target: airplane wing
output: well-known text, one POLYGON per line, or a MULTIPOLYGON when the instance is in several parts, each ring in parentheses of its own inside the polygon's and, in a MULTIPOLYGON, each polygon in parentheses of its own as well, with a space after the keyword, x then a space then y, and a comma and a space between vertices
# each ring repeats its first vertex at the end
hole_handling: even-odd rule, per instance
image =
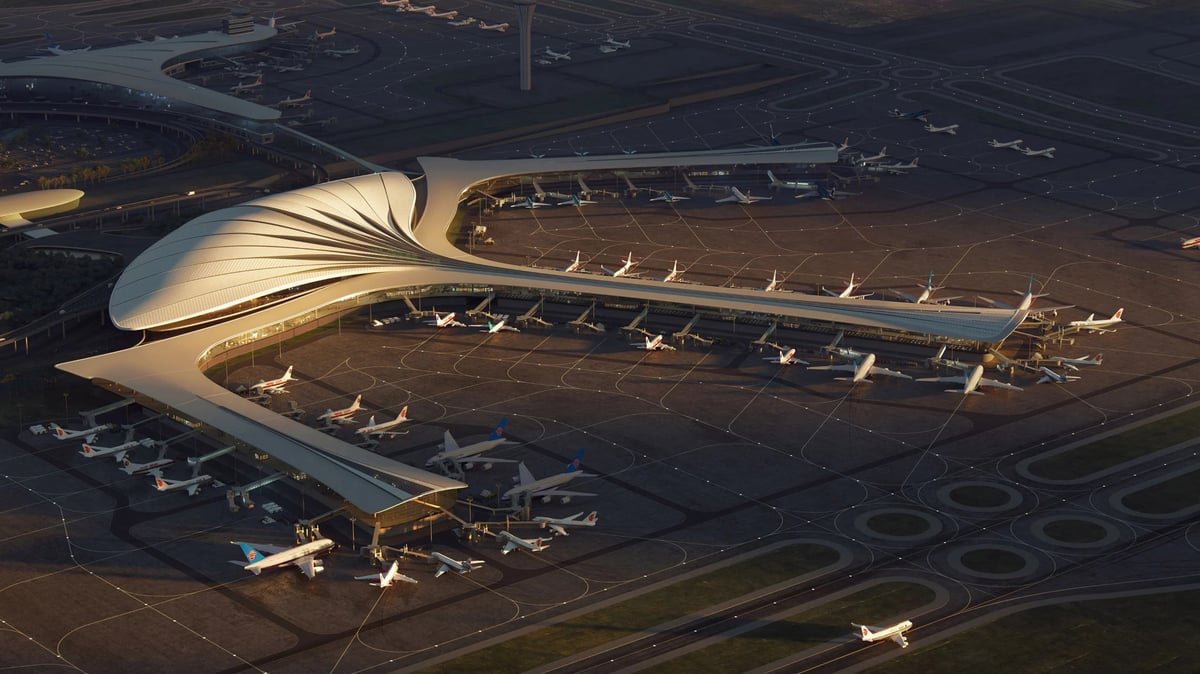
POLYGON ((913 295, 907 293, 903 291, 893 289, 889 291, 896 295, 909 302, 917 303, 917 298, 913 295))
POLYGON ((978 384, 980 387, 985 386, 1015 391, 1023 391, 1024 389, 1020 387, 1004 382, 987 378, 981 378, 978 384))
POLYGON ((715 203, 731 203, 740 201, 736 195, 731 195, 726 197, 715 200, 714 204, 715 203))
POLYGON ((964 385, 966 378, 963 376, 947 376, 943 377, 933 377, 916 379, 917 382, 930 382, 953 383, 961 385, 964 385))
POLYGON ((492 458, 480 455, 474 455, 472 456, 452 459, 456 464, 476 463, 516 463, 520 461, 518 460, 492 458))
POLYGON ((561 524, 549 524, 549 528, 554 531, 556 535, 569 536, 565 526, 561 524))
POLYGON ((540 490, 532 493, 536 497, 555 496, 597 496, 593 493, 579 492, 552 488, 553 489, 540 490))
POLYGON ((501 550, 502 554, 507 554, 518 548, 518 546, 513 540, 508 540, 501 550))
POLYGON ((322 569, 315 559, 315 555, 309 555, 293 561, 292 563, 296 566, 311 580, 322 569))
POLYGON ((855 372, 857 368, 854 364, 840 364, 836 365, 816 366, 811 366, 806 369, 810 370, 820 370, 844 372, 855 372))
POLYGON ((906 648, 908 645, 908 641, 906 637, 901 633, 897 633, 891 638, 902 648, 906 648))
POLYGON ((907 379, 912 379, 912 377, 901 372, 878 366, 872 366, 869 373, 871 375, 883 375, 907 379))

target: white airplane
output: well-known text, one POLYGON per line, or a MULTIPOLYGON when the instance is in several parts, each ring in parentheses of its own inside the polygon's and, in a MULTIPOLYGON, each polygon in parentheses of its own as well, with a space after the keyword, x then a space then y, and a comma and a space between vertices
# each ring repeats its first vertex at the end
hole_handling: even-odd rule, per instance
POLYGON ((571 60, 570 52, 569 51, 561 53, 554 51, 547 46, 541 53, 545 56, 551 58, 556 61, 561 60, 571 60))
POLYGON ((661 333, 652 339, 647 337, 644 344, 631 344, 635 348, 650 351, 657 351, 664 350, 675 351, 676 348, 664 342, 664 337, 661 333))
POLYGON ((874 375, 883 375, 907 379, 912 379, 912 377, 903 373, 874 365, 876 358, 874 353, 868 353, 862 361, 845 364, 822 366, 809 366, 808 370, 823 370, 852 373, 851 377, 840 377, 836 380, 856 383, 862 381, 871 381, 865 378, 874 375))
POLYGON ((523 208, 534 209, 549 206, 549 204, 533 200, 527 196, 523 202, 518 202, 509 206, 511 208, 523 208))
POLYGON ((808 191, 814 190, 818 187, 818 183, 814 181, 789 181, 779 179, 771 170, 767 170, 767 175, 769 179, 769 186, 773 188, 777 188, 808 191))
POLYGON ((311 102, 312 98, 311 94, 311 90, 306 90, 306 92, 301 96, 294 98, 288 97, 279 101, 276 105, 283 108, 298 107, 307 103, 311 102))
POLYGON ((440 316, 435 311, 435 320, 425 322, 425 325, 439 328, 448 328, 469 327, 460 321, 455 320, 456 312, 451 312, 444 316, 440 316))
POLYGON ((233 541, 231 543, 240 547, 247 561, 230 561, 257 575, 265 569, 288 565, 296 565, 311 581, 316 574, 324 571, 323 565, 315 556, 334 547, 334 542, 326 538, 322 538, 293 547, 276 546, 264 544, 255 544, 233 541))
MULTIPOLYGON (((821 184, 816 184, 814 189, 795 195, 795 199, 818 198, 828 201, 832 201, 844 198, 851 195, 856 195, 859 193, 853 193, 843 192, 835 187, 827 187, 821 184)), ((871 166, 868 170, 876 168, 871 166)))
POLYGON ((1045 360, 1056 363, 1072 371, 1078 371, 1080 366, 1084 365, 1089 366, 1097 366, 1102 365, 1103 354, 1100 354, 1093 358, 1089 354, 1082 357, 1074 358, 1058 356, 1047 358, 1045 360))
POLYGON ((401 9, 396 10, 399 11, 410 12, 417 13, 428 13, 436 11, 436 6, 415 6, 406 0, 401 9))
POLYGON ((374 415, 370 417, 368 423, 364 426, 355 430, 355 433, 367 438, 375 436, 396 435, 406 434, 407 431, 401 432, 388 430, 409 421, 407 414, 408 407, 406 405, 393 420, 376 423, 374 415))
POLYGON ((1018 139, 1011 141, 1003 142, 993 139, 989 141, 989 147, 998 149, 1005 148, 1012 149, 1018 151, 1024 151, 1020 144, 1024 143, 1023 139, 1018 139))
POLYGON ((715 200, 715 203, 728 203, 751 204, 759 201, 768 200, 772 198, 768 196, 752 196, 744 194, 734 186, 729 196, 715 200))
POLYGON ((328 49, 324 50, 324 54, 336 58, 340 58, 349 55, 355 55, 359 53, 360 49, 359 45, 352 46, 354 47, 343 49, 328 49))
POLYGON ((857 161, 857 165, 864 166, 875 163, 878 163, 886 157, 886 146, 884 146, 878 154, 874 155, 860 157, 857 161))
POLYGON ((494 322, 489 320, 486 324, 486 330, 480 331, 489 334, 495 334, 503 331, 520 332, 519 328, 507 324, 508 316, 503 314, 497 316, 497 320, 494 322))
POLYGON ((405 6, 409 4, 408 0, 380 0, 380 6, 385 7, 400 7, 405 6))
POLYGON ((609 46, 614 47, 618 49, 631 47, 631 42, 628 40, 623 42, 615 40, 609 33, 606 37, 605 44, 609 46))
POLYGON ((942 133, 950 135, 956 135, 959 125, 955 124, 939 127, 927 123, 924 127, 924 131, 931 133, 942 133))
POLYGON ((843 290, 838 293, 822 287, 823 292, 831 296, 847 299, 865 299, 874 293, 854 294, 854 291, 860 287, 862 281, 855 282, 854 274, 852 273, 843 290))
POLYGON ((348 407, 337 410, 327 409, 325 413, 317 417, 316 422, 325 422, 326 425, 349 423, 355 423, 352 418, 360 409, 362 395, 358 394, 352 404, 348 407))
POLYGON ((442 12, 433 11, 427 12, 427 16, 433 18, 448 19, 455 19, 458 15, 458 10, 451 10, 442 12))
POLYGON ((918 304, 926 303, 943 304, 960 297, 958 296, 934 299, 930 299, 934 292, 943 288, 943 286, 932 286, 932 280, 933 274, 931 271, 926 284, 917 286, 923 289, 920 294, 916 296, 897 290, 891 290, 892 293, 907 301, 918 304))
MULTIPOLYGON (((996 300, 981 296, 977 296, 978 299, 991 306, 1003 309, 1022 311, 1031 310, 1032 306, 1034 300, 1049 295, 1045 293, 1036 294, 1032 292, 1033 277, 1031 273, 1028 287, 1026 291, 1012 290, 1016 294, 1022 295, 1022 300, 1015 306, 996 300)), ((1063 305, 1060 306, 1040 308, 1035 311, 1031 311, 1031 315, 1039 315, 1050 312, 1058 313, 1057 311, 1073 307, 1073 305, 1063 305)))
POLYGON ((391 586, 393 582, 397 580, 410 583, 418 583, 417 580, 398 572, 398 560, 394 560, 386 572, 355 577, 356 580, 364 580, 375 581, 370 583, 373 586, 384 588, 391 586))
POLYGON ((869 172, 876 173, 882 172, 893 175, 901 175, 905 174, 910 170, 918 168, 918 162, 919 158, 913 158, 910 162, 904 163, 879 164, 868 168, 869 172))
POLYGON ((44 49, 54 55, 62 55, 74 53, 80 53, 90 51, 91 46, 75 49, 65 49, 58 46, 49 33, 44 33, 48 46, 44 49))
POLYGON ((72 430, 64 429, 55 423, 49 423, 48 428, 54 432, 55 437, 59 440, 66 440, 84 437, 87 442, 92 442, 97 434, 113 428, 113 424, 101 424, 87 429, 79 430, 72 430))
POLYGON ((336 34, 336 27, 332 27, 328 32, 322 32, 318 30, 314 30, 314 40, 322 40, 334 37, 336 34))
POLYGON ((261 87, 263 84, 262 77, 260 76, 253 81, 245 83, 240 83, 230 88, 230 92, 236 94, 255 89, 261 87))
POLYGON ((584 450, 581 449, 567 466, 564 472, 539 479, 534 478, 523 462, 519 464, 518 484, 504 493, 502 498, 514 498, 526 493, 530 494, 532 498, 540 498, 547 504, 553 496, 560 496, 564 504, 569 502, 570 498, 576 496, 596 496, 592 493, 576 492, 557 488, 579 477, 593 477, 593 474, 581 472, 580 467, 584 450))
POLYGON ((795 357, 796 350, 794 347, 785 352, 780 349, 778 357, 769 357, 762 360, 774 363, 784 366, 797 365, 797 364, 810 365, 807 361, 802 360, 795 357))
POLYGON ((898 109, 892 109, 889 113, 890 116, 894 118, 918 121, 929 123, 927 117, 932 111, 928 109, 924 109, 912 112, 902 112, 898 109))
POLYGON ((893 640, 903 648, 908 647, 908 639, 902 634, 906 631, 912 628, 912 622, 906 620, 891 626, 883 628, 852 623, 852 626, 859 628, 862 641, 869 642, 873 642, 889 638, 893 640))
POLYGON ((304 70, 304 66, 300 64, 295 64, 293 65, 277 65, 273 68, 278 72, 296 72, 304 70))
POLYGON ((672 269, 660 280, 664 283, 676 282, 681 281, 681 277, 683 272, 678 269, 678 261, 675 259, 672 269))
POLYGON ((589 204, 595 204, 599 202, 580 198, 578 195, 571 195, 569 199, 564 201, 558 202, 558 206, 573 205, 578 207, 589 204))
POLYGON ((1080 379, 1080 377, 1066 374, 1060 374, 1043 366, 1039 368, 1043 376, 1036 382, 1037 384, 1050 383, 1066 383, 1080 379))
POLYGON ((142 475, 160 472, 163 467, 164 468, 175 463, 175 459, 159 459, 146 463, 133 463, 126 455, 121 461, 123 465, 121 469, 129 475, 142 475))
POLYGON ((777 270, 773 270, 773 274, 766 287, 762 288, 766 292, 782 291, 781 284, 783 281, 777 278, 777 270))
POLYGON ((439 577, 448 571, 454 571, 460 574, 465 574, 484 565, 485 561, 468 559, 466 560, 456 560, 433 550, 430 555, 434 560, 441 563, 440 567, 435 573, 435 578, 439 577))
POLYGON ((1089 315, 1087 319, 1068 322, 1068 326, 1101 334, 1114 331, 1104 329, 1110 326, 1122 322, 1123 308, 1119 308, 1109 319, 1096 319, 1094 313, 1089 315))
POLYGON ((449 22, 449 26, 458 27, 467 26, 475 23, 478 21, 473 17, 467 17, 467 18, 455 21, 449 22))
POLYGON ((442 462, 452 462, 460 465, 471 470, 477 462, 484 461, 484 469, 489 471, 493 463, 512 463, 517 461, 506 459, 494 459, 478 456, 500 446, 517 443, 503 438, 507 422, 507 417, 503 417, 494 431, 484 440, 463 447, 459 446, 448 429, 444 433, 444 440, 441 451, 428 459, 425 463, 425 467, 432 467, 442 462))
POLYGON ((601 269, 606 273, 614 277, 631 276, 630 272, 637 263, 633 261, 631 250, 627 257, 623 262, 623 266, 617 269, 611 271, 601 265, 601 269))
POLYGON ((491 31, 505 32, 509 26, 508 22, 497 24, 488 24, 484 21, 480 21, 479 26, 482 30, 491 31))
POLYGON ((158 474, 152 473, 154 476, 154 485, 157 490, 162 492, 180 489, 186 489, 189 496, 193 496, 198 493, 201 487, 206 484, 213 481, 212 475, 201 475, 185 480, 171 480, 163 478, 158 474))
POLYGON ((844 331, 839 331, 830 344, 821 348, 833 356, 850 361, 856 361, 864 359, 868 354, 846 347, 838 346, 844 336, 844 331))
POLYGON ((836 149, 837 154, 841 154, 847 150, 851 147, 848 137, 846 137, 841 145, 839 145, 836 149))
POLYGON ((540 523, 543 528, 549 527, 557 535, 568 536, 567 528, 574 526, 586 526, 593 527, 596 525, 598 517, 597 511, 593 511, 584 518, 580 519, 583 515, 582 511, 565 518, 555 518, 543 516, 534 517, 532 521, 540 523))
POLYGON ((965 394, 982 395, 977 389, 981 387, 990 387, 1001 388, 1014 391, 1022 391, 1023 389, 1014 385, 983 377, 984 369, 982 365, 975 365, 961 375, 944 377, 922 378, 915 380, 921 382, 934 382, 953 383, 962 385, 962 389, 946 389, 946 392, 965 394))
POLYGON ((1039 150, 1034 150, 1028 147, 1022 149, 1023 154, 1027 156, 1031 156, 1044 157, 1052 159, 1054 158, 1055 147, 1050 147, 1039 150))
POLYGON ((662 202, 673 203, 684 200, 690 199, 690 197, 682 196, 677 196, 667 191, 663 191, 661 195, 650 199, 651 202, 662 202))
POLYGON ((581 251, 577 251, 574 261, 571 262, 565 267, 561 271, 569 273, 572 272, 583 271, 583 266, 581 260, 581 251))
POLYGON ((1200 237, 1196 237, 1188 239, 1181 239, 1180 247, 1183 249, 1200 248, 1200 237))
POLYGON ((541 538, 525 539, 517 536, 506 530, 502 530, 497 533, 497 538, 505 543, 500 552, 505 555, 519 548, 533 552, 539 552, 548 547, 549 538, 541 538))
POLYGON ((248 388, 250 392, 256 394, 262 394, 266 393, 275 394, 286 392, 285 386, 290 382, 295 381, 294 377, 292 376, 293 366, 289 366, 285 372, 280 378, 268 381, 264 379, 248 388))
POLYGON ((141 440, 128 442, 112 447, 108 447, 94 446, 86 442, 82 443, 82 448, 80 454, 88 458, 97 458, 105 456, 113 456, 116 463, 121 463, 128 452, 138 447, 153 447, 155 442, 147 437, 141 440))

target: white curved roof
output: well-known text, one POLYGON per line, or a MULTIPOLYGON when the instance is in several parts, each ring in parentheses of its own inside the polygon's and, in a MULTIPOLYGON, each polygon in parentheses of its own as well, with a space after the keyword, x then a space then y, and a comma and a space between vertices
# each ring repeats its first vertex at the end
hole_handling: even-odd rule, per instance
POLYGON ((25 215, 48 209, 77 203, 85 193, 75 189, 48 189, 19 193, 10 195, 0 196, 0 225, 26 224, 25 215))

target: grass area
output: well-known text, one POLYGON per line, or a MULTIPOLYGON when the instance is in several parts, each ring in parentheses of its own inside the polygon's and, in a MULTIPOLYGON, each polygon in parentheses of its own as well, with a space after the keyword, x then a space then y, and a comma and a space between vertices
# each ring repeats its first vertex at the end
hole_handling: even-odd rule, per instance
POLYGON ((1093 543, 1103 539, 1106 534, 1106 530, 1096 523, 1083 520, 1067 519, 1069 520, 1057 520, 1047 523, 1043 530, 1045 535, 1057 541, 1068 543, 1093 543))
POLYGON ((136 26, 189 20, 214 16, 224 16, 229 13, 229 9, 225 7, 202 7, 177 11, 126 21, 116 25, 125 26, 136 26))
POLYGON ((1128 495, 1122 500, 1125 506, 1137 511, 1152 514, 1170 514, 1200 503, 1200 468, 1128 495))
POLYGON ((977 485, 971 485, 957 488, 950 491, 949 497, 955 502, 964 506, 982 508, 992 508, 1001 506, 1009 501, 1010 495, 1003 490, 997 488, 977 485))
POLYGON ((872 674, 960 674, 1009 674, 1014 672, 1093 673, 1153 672, 1157 674, 1192 673, 1197 672, 1196 654, 1200 647, 1200 590, 1121 599, 1073 602, 1026 610, 923 648, 919 639, 912 641, 908 654, 871 668, 872 674))
POLYGON ((1058 480, 1079 479, 1122 463, 1174 445, 1196 437, 1197 429, 1200 425, 1200 407, 1093 442, 1079 446, 1072 450, 1032 463, 1029 467, 1031 471, 1043 477, 1058 480))
POLYGON ((983 573, 996 574, 1005 574, 1017 572, 1027 567, 1026 561, 1022 556, 1007 550, 993 549, 979 549, 969 551, 962 555, 961 560, 962 564, 972 570, 983 573))
POLYGON ((144 0, 137 2, 120 4, 116 3, 107 4, 99 8, 76 13, 77 16, 89 16, 148 10, 163 9, 188 3, 190 0, 144 0))
POLYGON ((840 555, 832 548, 815 544, 797 544, 787 546, 578 616, 570 620, 522 635, 479 653, 472 653, 423 670, 428 673, 505 672, 524 671, 648 629, 658 625, 827 566, 835 562, 840 555))
POLYGON ((905 614, 935 599, 934 591, 925 586, 912 583, 891 582, 877 585, 717 643, 682 656, 654 668, 657 674, 689 674, 699 672, 725 672, 746 671, 854 632, 851 622, 863 623, 871 620, 870 616, 888 616, 905 614))
POLYGON ((867 524, 869 528, 880 533, 897 536, 910 536, 920 534, 929 530, 930 525, 925 519, 914 515, 902 513, 885 513, 869 518, 867 524))

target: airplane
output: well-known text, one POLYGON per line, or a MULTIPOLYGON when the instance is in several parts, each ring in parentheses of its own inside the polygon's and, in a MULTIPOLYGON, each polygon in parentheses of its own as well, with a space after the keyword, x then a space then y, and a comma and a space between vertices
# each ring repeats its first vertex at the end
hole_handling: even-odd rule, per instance
POLYGON ((789 181, 779 179, 771 170, 767 170, 767 175, 769 179, 769 186, 773 188, 778 188, 811 191, 818 187, 819 183, 812 181, 789 181))
POLYGON ((1028 147, 1021 150, 1026 156, 1035 156, 1053 159, 1056 148, 1055 147, 1051 147, 1040 150, 1034 150, 1028 147))
POLYGON ((141 440, 128 442, 112 447, 106 447, 94 446, 86 442, 82 444, 82 449, 79 453, 88 458, 97 458, 105 456, 113 456, 116 463, 121 463, 128 452, 138 447, 153 447, 155 442, 147 437, 141 440))
MULTIPOLYGON (((1048 295, 1048 293, 1036 294, 1032 292, 1033 276, 1031 273, 1029 280, 1029 284, 1026 291, 1013 290, 1012 292, 1023 296, 1021 302, 1014 306, 1008 304, 997 300, 993 300, 982 296, 977 296, 978 299, 991 306, 997 308, 1012 310, 1023 311, 1030 310, 1034 300, 1048 295)), ((1073 307, 1073 305, 1064 305, 1062 306, 1040 308, 1030 313, 1034 314, 1043 314, 1073 307)))
POLYGON ((65 440, 78 438, 82 437, 89 442, 93 441, 97 434, 114 428, 112 424, 102 424, 83 430, 71 430, 65 429, 54 423, 49 423, 48 428, 54 432, 55 437, 59 440, 65 440))
POLYGON ((662 202, 673 203, 684 200, 690 199, 690 197, 673 195, 673 194, 664 190, 661 195, 650 199, 651 202, 662 202))
POLYGON ((517 536, 506 530, 502 530, 497 533, 497 538, 505 543, 500 552, 505 555, 519 548, 533 552, 539 552, 548 547, 547 542, 551 539, 545 538, 541 538, 525 539, 517 536))
POLYGON ((585 450, 581 449, 567 466, 564 472, 535 480, 523 462, 519 464, 518 484, 504 493, 502 498, 516 498, 523 494, 530 494, 531 498, 540 498, 547 504, 553 496, 560 496, 564 504, 569 502, 570 498, 574 496, 595 496, 595 494, 558 489, 559 486, 564 485, 579 477, 593 477, 593 474, 585 473, 580 470, 582 458, 585 450))
POLYGON ((175 463, 175 459, 157 459, 151 462, 138 464, 131 461, 127 455, 121 461, 123 465, 121 469, 129 475, 142 475, 156 473, 165 467, 175 463))
POLYGON ((321 40, 333 37, 336 35, 336 27, 332 27, 328 32, 322 32, 315 29, 313 39, 316 40, 321 40))
POLYGON ((189 496, 194 496, 200 489, 203 485, 213 481, 212 475, 201 475, 185 480, 170 480, 163 478, 160 474, 150 473, 154 475, 154 485, 157 490, 161 492, 179 489, 186 489, 189 496))
POLYGON ((601 53, 608 54, 613 53, 619 51, 620 48, 605 44, 599 46, 599 50, 601 53))
POLYGON ((773 274, 766 287, 762 290, 766 292, 781 291, 782 290, 780 286, 782 281, 777 278, 777 270, 773 270, 773 274))
POLYGON ((996 361, 996 370, 1010 369, 1014 370, 1019 368, 1034 374, 1041 374, 1040 369, 1028 364, 1027 360, 1015 360, 1006 356, 995 349, 990 348, 986 350, 996 361))
POLYGON ((1184 249, 1196 248, 1200 248, 1200 237, 1195 237, 1188 239, 1181 239, 1181 248, 1184 249))
POLYGON ((657 351, 664 350, 675 351, 676 348, 664 342, 664 336, 660 334, 653 338, 645 337, 645 344, 631 344, 635 348, 650 351, 657 351))
POLYGON ((581 262, 581 251, 577 251, 577 254, 574 260, 561 270, 562 271, 567 273, 581 271, 583 270, 583 266, 581 262))
POLYGON ((1023 389, 1014 385, 983 377, 984 369, 982 365, 975 365, 961 375, 944 377, 922 378, 915 380, 921 382, 940 382, 962 384, 962 389, 946 389, 946 392, 965 394, 982 395, 977 389, 981 387, 993 387, 1016 391, 1022 391, 1023 389))
POLYGON ((425 13, 432 18, 453 19, 458 16, 458 10, 451 10, 443 12, 431 11, 425 13))
POLYGON ((549 206, 549 204, 535 201, 527 196, 523 202, 518 202, 509 206, 511 208, 523 208, 534 209, 549 206))
POLYGON ((1097 366, 1102 365, 1103 354, 1100 354, 1093 358, 1089 354, 1082 357, 1074 358, 1056 356, 1044 359, 1047 361, 1054 362, 1072 371, 1078 371, 1080 365, 1097 366))
POLYGON ((847 150, 851 147, 848 137, 846 137, 841 145, 839 145, 836 149, 837 154, 841 154, 847 150))
POLYGON ((434 560, 440 562, 441 565, 434 575, 436 579, 448 571, 453 570, 460 574, 465 574, 485 564, 485 562, 480 560, 456 560, 433 550, 430 555, 434 560))
POLYGON ((455 21, 449 22, 448 26, 459 27, 470 25, 475 23, 478 21, 473 17, 467 17, 467 18, 455 21))
POLYGON ((631 276, 630 271, 637 263, 632 260, 632 253, 630 251, 627 257, 623 262, 623 266, 617 269, 611 271, 601 265, 601 269, 606 273, 614 277, 631 276))
POLYGON ((362 395, 358 394, 352 404, 348 407, 337 410, 328 409, 325 413, 317 417, 316 421, 320 422, 324 421, 327 425, 347 423, 355 423, 352 418, 356 412, 360 411, 360 406, 362 395))
POLYGON ((543 516, 534 517, 532 521, 540 523, 543 528, 549 527, 557 535, 568 536, 567 528, 573 526, 586 526, 593 527, 596 525, 598 516, 597 511, 592 511, 586 518, 580 519, 583 515, 582 511, 565 518, 555 518, 543 516))
POLYGON ((618 49, 631 47, 631 42, 628 40, 623 42, 615 40, 609 33, 606 37, 605 44, 609 46, 614 47, 618 49))
POLYGON ((248 388, 251 393, 261 394, 266 393, 274 394, 286 392, 285 386, 288 383, 295 380, 292 374, 293 370, 293 366, 289 366, 283 375, 277 379, 268 381, 262 380, 248 388))
POLYGON ((240 83, 230 88, 230 91, 235 94, 255 89, 261 87, 263 84, 262 77, 260 76, 253 81, 246 83, 240 83))
POLYGON ((974 364, 970 364, 954 359, 943 358, 947 350, 947 345, 942 345, 938 352, 927 360, 931 368, 941 366, 956 369, 965 372, 974 368, 974 364))
POLYGON ((795 357, 796 351, 794 347, 785 352, 780 349, 778 357, 771 357, 765 358, 762 360, 785 366, 800 364, 809 365, 807 361, 801 360, 795 357))
POLYGON ((483 21, 479 21, 479 26, 482 30, 491 31, 505 32, 509 26, 509 23, 492 24, 490 25, 483 21))
POLYGON ((417 580, 398 572, 398 560, 394 560, 386 572, 361 576, 356 576, 355 580, 365 580, 376 581, 369 583, 373 586, 383 588, 389 587, 394 581, 398 580, 410 583, 418 583, 417 580))
POLYGON ((281 100, 275 105, 277 106, 286 108, 293 107, 298 107, 311 101, 312 99, 311 90, 307 90, 302 96, 294 98, 289 97, 281 100))
POLYGON ((592 200, 582 199, 577 195, 572 195, 569 199, 565 201, 558 202, 558 206, 573 205, 577 207, 588 204, 596 204, 597 202, 592 200))
POLYGON ((62 55, 74 53, 80 53, 90 51, 91 46, 75 49, 65 49, 58 46, 49 33, 43 33, 49 45, 44 49, 54 55, 62 55))
POLYGON ((402 7, 397 10, 399 12, 428 13, 436 11, 436 6, 415 6, 406 0, 402 7))
POLYGON ((247 561, 230 561, 258 576, 265 569, 291 564, 297 567, 311 580, 319 573, 324 571, 323 565, 315 556, 334 547, 334 542, 326 538, 322 538, 293 547, 287 547, 231 541, 231 543, 240 547, 247 561))
POLYGON ((278 17, 273 14, 268 20, 269 27, 275 28, 280 32, 293 32, 299 24, 304 23, 304 20, 300 20, 282 23, 277 20, 284 18, 285 17, 278 17))
POLYGON ((942 286, 932 286, 932 280, 933 274, 931 271, 928 280, 926 284, 917 286, 923 289, 921 293, 916 296, 894 289, 889 291, 905 300, 916 304, 929 303, 940 304, 947 303, 951 300, 960 298, 958 296, 950 297, 933 300, 930 299, 933 293, 943 288, 942 286))
POLYGON ((911 112, 902 112, 898 109, 892 109, 889 113, 890 117, 901 119, 919 121, 928 123, 927 117, 931 112, 931 110, 927 109, 911 112))
POLYGON ((553 51, 547 46, 541 53, 547 57, 551 58, 556 61, 561 60, 571 60, 569 51, 561 53, 553 51))
POLYGON ((895 641, 903 648, 908 647, 908 640, 904 637, 903 633, 912 628, 912 622, 907 620, 885 628, 850 623, 855 627, 860 628, 860 635, 862 640, 866 642, 874 642, 880 640, 889 638, 895 641))
POLYGON ((865 299, 874 293, 854 294, 854 292, 861 284, 860 280, 857 284, 852 273, 843 290, 838 293, 822 287, 823 292, 831 296, 847 299, 865 299))
POLYGON ((408 0, 380 0, 380 7, 401 7, 406 6, 410 4, 408 0))
POLYGON ((744 194, 735 187, 731 189, 731 195, 714 201, 717 203, 728 203, 751 204, 758 201, 768 200, 773 197, 756 196, 752 196, 744 194))
POLYGON ((1080 379, 1080 377, 1066 374, 1060 374, 1043 366, 1039 368, 1043 376, 1036 382, 1037 384, 1048 383, 1066 383, 1080 379))
POLYGON ((1087 319, 1068 322, 1068 326, 1101 334, 1114 331, 1103 329, 1122 321, 1123 308, 1119 308, 1109 319, 1096 319, 1094 313, 1089 315, 1087 319))
POLYGON ((874 365, 876 358, 874 353, 868 353, 862 361, 845 364, 822 366, 809 366, 808 370, 824 370, 853 373, 851 377, 840 377, 836 380, 856 383, 862 381, 871 381, 865 378, 874 375, 884 375, 912 380, 912 377, 903 373, 874 365))
MULTIPOLYGON (((508 418, 503 417, 494 431, 484 440, 463 447, 459 446, 448 429, 444 433, 444 441, 441 451, 428 459, 424 467, 432 467, 442 462, 453 462, 464 466, 468 469, 473 468, 475 463, 481 459, 480 454, 504 445, 517 443, 503 438, 508 418)), ((511 463, 516 461, 507 459, 492 459, 488 458, 484 464, 484 469, 489 470, 493 463, 511 463)))
POLYGON ((354 55, 359 53, 360 49, 359 45, 354 45, 353 47, 344 49, 328 49, 324 50, 324 53, 335 58, 340 58, 347 55, 354 55))
POLYGON ((678 269, 678 261, 675 260, 672 268, 662 280, 663 283, 667 283, 681 281, 682 272, 678 269))
POLYGON ((821 348, 835 357, 850 361, 857 361, 865 358, 868 354, 846 347, 838 346, 844 336, 844 331, 839 331, 829 345, 821 348))
POLYGON ((927 124, 923 127, 925 131, 931 133, 942 133, 950 135, 956 135, 959 124, 954 124, 941 127, 937 127, 931 124, 927 124))
POLYGON ((487 329, 480 332, 485 332, 489 334, 495 334, 503 331, 520 332, 518 328, 514 326, 507 325, 508 315, 500 314, 496 322, 488 321, 486 325, 487 329))
POLYGON ((273 68, 278 72, 295 72, 302 71, 305 67, 299 63, 294 65, 277 65, 273 68))
POLYGON ((456 320, 456 312, 451 312, 444 316, 440 316, 435 312, 435 320, 425 322, 425 325, 441 328, 448 328, 469 327, 465 324, 456 320))
POLYGON ((1003 142, 993 139, 989 141, 989 146, 992 148, 1006 148, 1024 152, 1021 146, 1023 139, 1019 139, 1011 141, 1003 142))
POLYGON ((871 164, 879 162, 886 157, 886 146, 884 146, 877 155, 859 157, 856 163, 861 166, 865 166, 871 164))
POLYGON ((406 405, 393 420, 376 423, 374 416, 371 416, 367 424, 359 429, 355 429, 355 433, 367 438, 374 436, 395 435, 406 434, 408 431, 400 432, 388 430, 408 421, 407 414, 408 407, 406 405))
POLYGON ((885 173, 893 175, 902 175, 907 173, 907 171, 918 168, 918 162, 919 158, 915 158, 907 163, 903 163, 879 164, 874 166, 868 167, 868 171, 872 173, 885 173))

